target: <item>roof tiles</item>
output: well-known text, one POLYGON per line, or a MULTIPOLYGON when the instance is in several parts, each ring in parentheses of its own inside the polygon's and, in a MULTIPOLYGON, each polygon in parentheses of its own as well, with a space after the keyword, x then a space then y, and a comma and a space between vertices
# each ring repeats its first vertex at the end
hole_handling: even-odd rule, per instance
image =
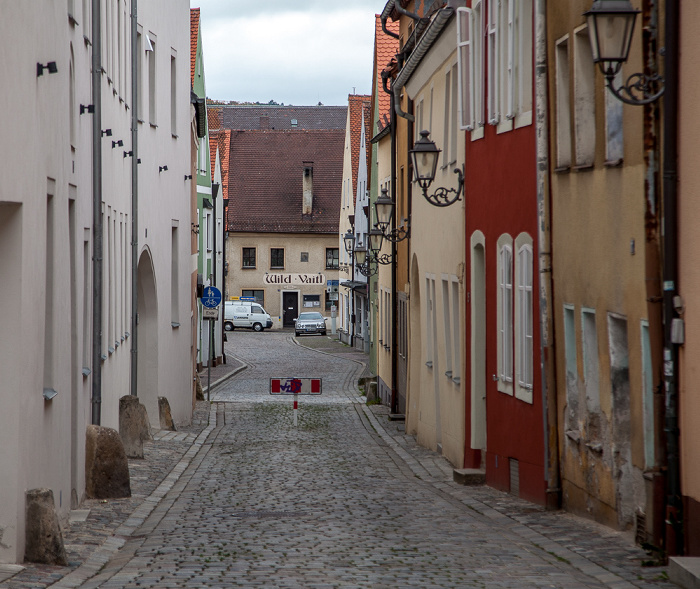
POLYGON ((338 232, 345 132, 341 130, 296 130, 282 131, 244 130, 231 132, 228 182, 229 208, 227 222, 228 230, 236 232, 272 232, 332 234, 338 232), (313 162, 313 206, 311 215, 302 215, 302 181, 304 168, 313 162))
POLYGON ((192 8, 190 11, 190 45, 191 87, 194 87, 194 80, 196 64, 199 31, 200 9, 198 8, 192 8))
MULTIPOLYGON (((376 99, 378 103, 378 117, 377 128, 372 130, 375 134, 382 131, 390 122, 390 95, 383 90, 381 74, 383 69, 393 60, 399 49, 399 41, 385 33, 382 29, 381 19, 380 15, 375 15, 375 50, 376 94, 376 99)), ((399 22, 387 21, 386 28, 395 34, 399 34, 399 22)))

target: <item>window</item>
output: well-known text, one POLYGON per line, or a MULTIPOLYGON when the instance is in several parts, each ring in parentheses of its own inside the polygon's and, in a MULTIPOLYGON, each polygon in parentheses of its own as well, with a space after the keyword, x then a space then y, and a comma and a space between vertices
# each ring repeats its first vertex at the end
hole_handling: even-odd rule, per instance
POLYGON ((571 136, 570 93, 569 49, 568 36, 557 41, 555 51, 555 58, 556 122, 556 168, 562 170, 571 166, 571 136))
POLYGON ((284 268, 284 258, 285 250, 282 248, 271 248, 270 253, 270 268, 284 268))
POLYGON ((531 404, 533 400, 533 256, 532 240, 528 234, 520 234, 516 240, 517 254, 515 272, 517 285, 515 307, 515 335, 517 388, 515 392, 516 397, 531 404))
POLYGON ((255 302, 264 307, 264 290, 244 289, 241 292, 241 297, 255 297, 255 302))
POLYGON ((151 48, 147 51, 148 55, 148 69, 149 81, 148 85, 149 91, 149 123, 155 127, 157 124, 156 107, 157 103, 156 96, 156 43, 155 37, 152 33, 146 36, 147 42, 151 48))
MULTIPOLYGON (((532 123, 533 61, 533 33, 532 0, 492 0, 488 5, 487 41, 488 53, 487 73, 488 91, 487 99, 488 123, 499 126, 498 132, 506 131, 532 123)), ((477 31, 473 29, 472 39, 477 39, 477 31)))
POLYGON ((475 117, 474 108, 475 78, 474 49, 473 45, 474 29, 472 9, 461 7, 458 10, 457 28, 458 42, 459 98, 459 113, 460 129, 472 131, 474 127, 474 121, 475 117))
POLYGON ((339 248, 326 248, 326 269, 339 269, 339 248))
POLYGON ((325 301, 324 306, 325 310, 331 312, 331 308, 335 303, 336 307, 338 302, 337 299, 333 300, 330 298, 331 294, 338 294, 336 293, 330 293, 326 292, 325 295, 325 301))
POLYGON ((513 269, 512 240, 509 235, 505 234, 498 241, 498 300, 497 304, 498 314, 497 318, 498 360, 498 390, 507 394, 513 395, 513 269))
POLYGON ((564 308, 564 333, 565 355, 566 377, 566 401, 565 424, 566 430, 573 430, 578 431, 580 427, 579 422, 579 397, 577 383, 578 374, 577 371, 577 341, 575 329, 575 321, 574 306, 565 303, 564 308))
POLYGON ((172 53, 171 54, 170 66, 171 74, 171 98, 170 102, 171 112, 171 133, 173 136, 177 136, 177 84, 176 51, 171 49, 172 53))
POLYGON ((596 139, 595 130, 595 65, 593 60, 587 25, 575 30, 574 43, 574 123, 575 162, 576 167, 590 167, 594 164, 596 139))
POLYGON ((425 307, 426 315, 426 366, 432 368, 434 364, 434 355, 435 345, 434 347, 435 331, 434 325, 435 319, 435 279, 431 276, 426 274, 426 303, 425 307))
POLYGON ((242 268, 256 268, 256 248, 252 247, 243 247, 242 250, 242 268))
POLYGON ((137 116, 140 123, 144 120, 143 91, 142 69, 143 49, 143 37, 140 28, 137 32, 136 51, 136 57, 135 55, 136 65, 137 100, 137 116))
POLYGON ((177 227, 171 227, 171 323, 173 327, 179 324, 179 252, 177 227))
POLYGON ((198 172, 200 175, 207 176, 207 162, 209 158, 209 155, 206 149, 206 137, 199 138, 198 160, 199 158, 198 167, 198 172))
POLYGON ((308 262, 309 260, 309 256, 308 252, 301 252, 300 259, 301 262, 308 262))
POLYGON ((452 321, 450 316, 451 308, 449 299, 450 293, 450 285, 448 276, 442 275, 442 282, 443 329, 445 350, 445 374, 448 378, 452 378, 453 373, 452 360, 453 349, 452 344, 452 321))
POLYGON ((453 344, 454 358, 452 368, 452 380, 459 385, 461 376, 461 344, 460 339, 461 335, 460 330, 460 298, 459 279, 455 276, 451 276, 452 296, 452 319, 454 338, 453 344))
POLYGON ((320 308, 320 295, 303 295, 303 308, 320 308))

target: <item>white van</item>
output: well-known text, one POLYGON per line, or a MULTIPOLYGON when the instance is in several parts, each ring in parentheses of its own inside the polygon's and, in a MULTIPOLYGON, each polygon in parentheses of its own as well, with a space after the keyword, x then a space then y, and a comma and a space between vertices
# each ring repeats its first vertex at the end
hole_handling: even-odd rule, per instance
POLYGON ((224 329, 231 332, 235 328, 250 328, 258 332, 262 331, 266 328, 271 328, 273 324, 271 317, 262 306, 253 301, 235 300, 230 301, 225 301, 224 312, 224 329))

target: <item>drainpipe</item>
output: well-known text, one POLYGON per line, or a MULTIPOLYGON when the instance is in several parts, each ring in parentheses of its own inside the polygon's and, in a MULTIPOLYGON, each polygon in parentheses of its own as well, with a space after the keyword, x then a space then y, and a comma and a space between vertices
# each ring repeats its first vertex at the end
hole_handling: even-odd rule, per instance
POLYGON ((399 13, 412 19, 415 21, 421 21, 422 17, 415 13, 413 13, 405 9, 401 5, 401 1, 397 2, 394 2, 394 7, 399 13))
POLYGON ((137 0, 131 0, 132 13, 131 18, 131 144, 132 156, 131 160, 132 182, 132 197, 131 214, 132 224, 131 261, 132 265, 131 272, 131 305, 132 309, 131 316, 131 371, 130 394, 134 396, 138 396, 138 371, 138 339, 137 335, 138 325, 137 321, 138 311, 138 83, 138 61, 140 57, 137 52, 137 0))
POLYGON ((101 145, 102 139, 101 120, 101 77, 102 73, 101 54, 101 0, 92 0, 92 89, 94 110, 92 135, 93 161, 93 258, 92 270, 93 286, 93 305, 92 362, 92 391, 91 395, 92 413, 92 425, 101 425, 101 389, 102 337, 103 241, 102 212, 102 154, 101 145))
POLYGON ((678 295, 677 230, 677 182, 678 178, 677 161, 678 99, 678 64, 679 0, 667 0, 665 16, 665 88, 663 112, 663 245, 664 249, 663 268, 664 312, 664 357, 667 470, 668 475, 667 488, 666 522, 667 526, 666 545, 668 555, 683 554, 683 520, 680 478, 678 404, 678 343, 673 342, 672 327, 674 320, 679 320, 674 305, 674 297, 678 295))
MULTIPOLYGON (((216 227, 217 223, 217 196, 220 185, 217 183, 212 183, 213 217, 213 221, 214 225, 212 233, 213 233, 213 262, 212 266, 213 274, 213 278, 212 282, 213 286, 218 287, 217 280, 217 231, 216 227)), ((211 329, 212 335, 211 340, 212 350, 210 356, 211 360, 215 361, 216 357, 215 342, 214 330, 213 328, 214 324, 211 322, 211 329)), ((223 318, 223 309, 221 312, 223 318)))
POLYGON ((548 125, 547 49, 546 26, 546 0, 535 0, 535 86, 537 174, 538 246, 540 285, 540 357, 544 437, 544 452, 545 476, 547 485, 546 496, 546 506, 550 509, 558 509, 561 503, 560 468, 559 462, 555 356, 553 314, 552 260, 551 253, 551 205, 549 188, 548 125))
MULTIPOLYGON (((391 279, 392 307, 391 311, 392 321, 391 353, 392 359, 391 398, 391 413, 398 414, 398 400, 397 383, 398 379, 397 318, 397 306, 398 302, 397 291, 397 270, 396 265, 398 244, 392 240, 391 245, 391 254, 393 262, 391 266, 391 279)), ((390 95, 390 134, 391 140, 390 153, 391 183, 390 181, 391 198, 394 203, 392 211, 392 227, 397 228, 396 195, 396 176, 397 172, 396 151, 396 123, 395 94, 388 86, 389 73, 382 72, 382 83, 384 91, 390 95)))

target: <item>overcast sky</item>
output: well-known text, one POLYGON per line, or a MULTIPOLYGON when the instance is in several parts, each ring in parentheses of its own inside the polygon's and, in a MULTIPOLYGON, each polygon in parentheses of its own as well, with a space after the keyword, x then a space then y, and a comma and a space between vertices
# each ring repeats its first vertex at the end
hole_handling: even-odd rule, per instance
POLYGON ((190 0, 190 7, 201 9, 201 29, 207 97, 217 100, 227 100, 268 102, 274 100, 280 103, 298 105, 346 105, 348 93, 367 94, 371 93, 372 59, 374 36, 374 15, 383 10, 387 0, 190 0))

